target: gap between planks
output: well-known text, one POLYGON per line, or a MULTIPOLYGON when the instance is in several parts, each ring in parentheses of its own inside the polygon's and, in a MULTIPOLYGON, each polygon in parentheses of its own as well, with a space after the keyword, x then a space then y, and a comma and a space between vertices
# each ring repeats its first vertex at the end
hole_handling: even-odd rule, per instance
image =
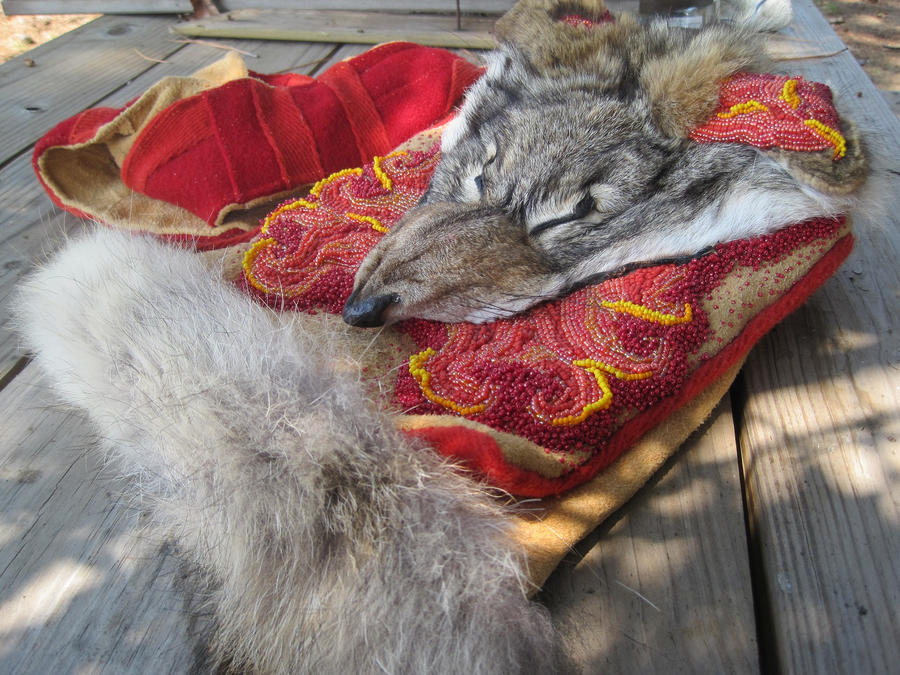
MULTIPOLYGON (((744 403, 739 421, 744 477, 757 559, 769 633, 765 638, 774 668, 783 673, 892 673, 900 659, 900 557, 900 389, 900 323, 896 307, 900 276, 896 263, 900 255, 900 185, 895 162, 900 153, 900 124, 849 52, 829 58, 782 63, 783 70, 829 84, 847 113, 867 136, 875 189, 867 196, 885 202, 875 218, 863 208, 853 215, 857 247, 842 268, 796 312, 762 339, 746 362, 743 384, 744 403)), ((800 40, 817 40, 825 52, 844 46, 809 0, 797 0, 792 31, 800 40)))
POLYGON ((578 545, 548 580, 539 597, 549 606, 572 664, 585 673, 714 672, 741 674, 759 672, 759 663, 736 445, 729 398, 726 394, 709 419, 645 486, 621 509, 578 545))
POLYGON ((25 150, 54 126, 82 109, 94 106, 116 88, 158 65, 139 55, 138 51, 154 59, 163 59, 184 47, 168 39, 168 27, 173 23, 171 19, 144 16, 139 20, 117 17, 103 16, 30 51, 27 57, 36 64, 29 68, 21 55, 0 66, 0 157, 4 160, 25 150))
POLYGON ((491 34, 497 16, 488 17, 467 15, 463 17, 462 30, 457 30, 457 17, 448 15, 393 14, 382 12, 354 12, 338 11, 245 9, 233 11, 227 14, 178 24, 172 29, 180 35, 296 41, 356 43, 372 45, 392 41, 409 41, 428 46, 454 48, 487 49, 497 44, 491 34))

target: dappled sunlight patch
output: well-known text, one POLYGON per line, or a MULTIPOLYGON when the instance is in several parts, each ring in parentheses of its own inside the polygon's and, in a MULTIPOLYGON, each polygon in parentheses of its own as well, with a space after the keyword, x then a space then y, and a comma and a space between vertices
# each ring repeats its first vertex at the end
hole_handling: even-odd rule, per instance
MULTIPOLYGON (((0 635, 10 635, 21 632, 29 628, 38 627, 62 615, 74 599, 81 594, 97 587, 103 581, 103 575, 96 567, 71 560, 59 560, 48 565, 21 587, 15 590, 14 596, 0 606, 0 635)), ((0 644, 0 654, 5 650, 0 644)))

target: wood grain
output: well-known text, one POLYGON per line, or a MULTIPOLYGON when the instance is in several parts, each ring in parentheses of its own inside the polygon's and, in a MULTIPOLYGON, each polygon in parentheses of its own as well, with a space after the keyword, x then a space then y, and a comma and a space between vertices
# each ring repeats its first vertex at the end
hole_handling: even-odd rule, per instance
MULTIPOLYGON (((759 670, 736 455, 741 452, 759 589, 762 667, 787 672, 889 673, 900 659, 898 612, 900 605, 900 423, 898 303, 900 129, 896 120, 849 53, 830 58, 783 62, 781 67, 829 83, 867 134, 885 216, 855 215, 858 248, 839 273, 800 310, 769 335, 751 355, 738 396, 738 449, 726 406, 663 474, 627 505, 619 519, 600 529, 549 582, 544 596, 559 623, 566 648, 585 672, 755 672, 759 670)), ((2 377, 22 354, 3 321, 0 338, 0 406, 5 420, 0 429, 0 672, 186 672, 196 664, 177 563, 168 550, 152 549, 140 535, 139 516, 122 498, 124 483, 101 471, 80 418, 54 406, 32 366, 2 377)), ((30 171, 28 146, 56 121, 92 104, 120 105, 165 74, 186 74, 221 55, 211 46, 170 43, 165 31, 169 19, 105 17, 30 53, 38 65, 27 70, 20 58, 0 68, 0 311, 7 318, 6 296, 20 275, 75 222, 52 208, 30 171), (167 63, 132 59, 134 35, 143 36, 140 51, 167 63), (21 114, 23 107, 47 100, 48 109, 21 114)), ((265 42, 234 42, 259 58, 248 57, 249 67, 262 72, 323 68, 361 48, 265 42)), ((792 36, 829 54, 843 46, 808 0, 798 1, 792 36)))
MULTIPOLYGON (((873 167, 873 189, 854 215, 857 246, 844 267, 797 312, 766 337, 746 362, 740 440, 755 544, 768 614, 760 623, 768 627, 764 640, 772 660, 783 672, 889 673, 900 663, 900 495, 900 323, 898 316, 900 240, 900 176, 896 159, 900 154, 900 125, 849 52, 831 58, 781 63, 783 68, 829 84, 838 96, 838 103, 866 134, 873 167), (868 215, 867 209, 880 200, 883 212, 868 215)), ((842 46, 828 24, 808 1, 795 2, 794 34, 802 40, 817 41, 827 53, 842 46)))
MULTIPOLYGON (((191 0, 155 0, 149 3, 132 0, 3 0, 4 12, 9 15, 21 14, 98 13, 121 14, 192 13, 191 0)), ((305 9, 365 11, 384 11, 450 13, 456 12, 456 0, 303 0, 302 4, 294 0, 218 0, 215 4, 223 11, 242 9, 296 9, 298 5, 305 9)), ((460 0, 461 12, 472 13, 501 13, 513 6, 515 0, 460 0)))
POLYGON ((30 271, 35 263, 41 260, 63 240, 64 234, 78 221, 75 217, 62 212, 51 203, 38 182, 31 167, 30 157, 22 155, 0 171, 0 261, 0 315, 3 319, 0 323, 0 381, 13 368, 24 354, 24 350, 10 323, 10 308, 15 287, 21 278, 30 271))
POLYGON ((0 66, 0 157, 5 161, 22 152, 58 123, 85 108, 96 105, 113 90, 157 65, 152 59, 163 59, 183 46, 169 40, 168 27, 173 23, 171 19, 159 17, 142 17, 138 20, 124 17, 103 16, 28 52, 28 58, 36 64, 28 68, 22 55, 0 66))
POLYGON ((99 13, 116 14, 167 14, 185 13, 190 14, 193 10, 190 0, 154 0, 150 2, 138 2, 134 0, 3 0, 3 12, 8 15, 35 14, 95 14, 99 13))
MULTIPOLYGON (((364 11, 437 12, 456 12, 456 0, 304 0, 301 6, 305 9, 364 11)), ((293 0, 221 0, 216 4, 223 10, 262 8, 267 9, 295 9, 299 4, 293 0)), ((516 0, 460 0, 460 8, 462 12, 476 13, 485 12, 502 13, 512 7, 516 0)))
POLYGON ((256 40, 230 40, 202 41, 194 43, 176 42, 182 38, 170 35, 172 42, 183 49, 169 56, 161 63, 111 92, 99 105, 120 106, 147 90, 154 83, 167 76, 186 76, 222 58, 231 46, 236 48, 249 69, 261 73, 292 72, 313 74, 321 70, 322 65, 338 49, 338 45, 325 43, 288 45, 256 40))
POLYGON ((456 16, 392 14, 381 12, 349 12, 337 11, 248 9, 234 11, 225 15, 181 23, 174 27, 175 33, 199 37, 238 38, 300 41, 376 44, 392 41, 409 41, 428 46, 484 49, 493 47, 496 43, 490 33, 496 17, 464 17, 461 30, 457 30, 456 16))
POLYGON ((100 471, 100 453, 86 452, 90 437, 82 418, 55 405, 35 366, 30 366, 0 393, 0 405, 6 420, 0 429, 0 616, 0 673, 189 672, 197 661, 196 646, 190 636, 201 627, 192 625, 184 609, 185 598, 181 588, 183 573, 171 552, 152 543, 140 534, 139 514, 124 495, 125 483, 110 472, 100 471))
MULTIPOLYGON (((0 433, 0 672, 190 672, 204 655, 192 637, 204 629, 204 617, 194 618, 186 610, 192 588, 183 584, 184 571, 169 549, 152 547, 142 534, 138 515, 128 502, 126 482, 101 469, 101 456, 90 449, 92 440, 81 417, 57 406, 33 366, 28 365, 0 393, 0 406, 5 420, 0 433)), ((78 220, 54 208, 33 174, 28 155, 20 155, 0 170, 0 307, 7 318, 10 290, 32 264, 58 246, 66 232, 78 226, 78 220)), ((120 106, 165 75, 185 75, 221 57, 224 51, 204 44, 189 44, 130 81, 113 83, 102 105, 120 106)), ((242 41, 241 48, 255 54, 250 67, 266 72, 281 70, 316 71, 336 50, 335 45, 290 45, 242 41)), ((0 328, 0 374, 22 359, 21 347, 5 320, 0 328)))
MULTIPOLYGON (((43 260, 65 240, 66 234, 79 224, 79 219, 54 207, 35 176, 31 164, 30 152, 17 156, 0 169, 0 288, 0 311, 3 317, 9 317, 9 304, 14 287, 33 265, 43 260)), ((223 49, 206 44, 177 44, 179 51, 168 55, 164 63, 157 64, 125 83, 113 82, 109 84, 109 93, 97 105, 119 107, 139 95, 162 77, 187 75, 221 58, 225 53, 223 49)), ((260 72, 290 71, 310 73, 321 70, 322 66, 337 50, 337 45, 311 44, 291 46, 268 42, 241 41, 221 44, 238 47, 254 56, 244 57, 251 68, 260 72)), ((0 321, 0 378, 18 363, 24 352, 8 321, 0 321)), ((6 66, 0 66, 1 76, 6 66)))
POLYGON ((729 401, 725 398, 701 432, 694 435, 667 465, 661 476, 642 489, 612 520, 579 546, 546 583, 542 595, 559 626, 566 650, 582 673, 755 673, 759 670, 737 451, 729 401))

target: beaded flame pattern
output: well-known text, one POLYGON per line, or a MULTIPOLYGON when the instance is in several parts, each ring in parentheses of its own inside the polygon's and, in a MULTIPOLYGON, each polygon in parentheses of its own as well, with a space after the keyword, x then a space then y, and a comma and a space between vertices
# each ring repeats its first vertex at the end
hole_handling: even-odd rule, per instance
MULTIPOLYGON (((523 407, 536 421, 558 427, 580 424, 596 412, 610 408, 614 398, 611 378, 627 382, 647 379, 677 368, 677 340, 685 337, 700 338, 702 330, 665 330, 693 322, 692 305, 666 299, 666 293, 685 279, 683 272, 673 265, 644 271, 629 277, 630 284, 616 280, 575 293, 572 297, 536 308, 527 315, 480 325, 462 323, 448 326, 446 342, 437 350, 430 345, 410 359, 409 371, 428 400, 464 416, 481 414, 512 394, 510 383, 490 375, 499 367, 522 366, 541 381, 538 387, 529 376, 520 376, 518 386, 532 394, 523 407), (640 339, 621 339, 628 330, 640 332, 640 339)), ((409 322, 405 328, 415 336, 415 322, 409 322)))
MULTIPOLYGON (((756 270, 769 297, 778 295, 782 274, 773 280, 762 269, 815 242, 822 242, 821 256, 844 221, 817 218, 762 237, 720 244, 713 253, 681 265, 670 264, 647 268, 581 290, 565 298, 534 308, 524 315, 487 324, 438 324, 417 319, 401 325, 422 349, 411 357, 408 371, 398 377, 395 401, 413 413, 459 414, 493 428, 522 436, 542 447, 572 458, 560 460, 577 467, 582 451, 599 452, 626 421, 679 392, 690 372, 716 355, 705 351, 717 336, 703 307, 712 304, 714 290, 740 267, 740 286, 752 287, 743 277, 756 270)), ((736 309, 722 309, 716 319, 724 322, 723 333, 753 307, 746 302, 736 309)), ((760 289, 760 304, 766 302, 760 289)))
MULTIPOLYGON (((409 358, 409 367, 398 378, 394 401, 415 411, 469 416, 500 430, 512 431, 554 448, 581 446, 579 438, 586 421, 602 429, 626 407, 641 407, 674 391, 687 368, 685 355, 705 337, 706 318, 698 315, 684 290, 690 281, 677 265, 650 268, 582 290, 559 302, 544 305, 522 316, 486 324, 445 324, 414 320, 400 326, 422 349, 409 358)), ((362 169, 343 170, 316 184, 307 198, 284 202, 264 221, 259 237, 244 258, 245 288, 273 306, 339 313, 352 288, 354 272, 372 246, 420 198, 438 161, 437 148, 425 153, 396 153, 362 169)))
POLYGON ((496 429, 518 434, 548 449, 573 451, 596 447, 619 427, 622 416, 645 408, 676 391, 688 369, 688 356, 708 336, 707 318, 695 308, 698 277, 684 266, 665 265, 644 269, 581 290, 561 300, 536 307, 524 315, 485 324, 436 325, 419 319, 406 322, 401 327, 424 349, 411 357, 408 373, 400 374, 395 394, 397 402, 413 412, 439 414, 453 413, 469 417, 496 429))
POLYGON ((789 77, 770 74, 740 73, 725 81, 720 90, 719 106, 715 115, 706 123, 694 129, 689 136, 697 142, 741 142, 765 149, 775 147, 797 151, 817 151, 832 149, 834 161, 840 160, 846 153, 846 141, 842 134, 840 121, 834 107, 830 89, 824 84, 806 81, 799 77, 789 77))
POLYGON ((243 263, 245 289, 276 307, 302 310, 321 308, 332 313, 339 313, 351 291, 355 271, 369 251, 388 228, 416 203, 426 187, 437 161, 437 147, 427 152, 400 152, 377 158, 367 167, 339 171, 316 184, 306 198, 284 202, 263 221, 259 237, 245 255, 243 263))

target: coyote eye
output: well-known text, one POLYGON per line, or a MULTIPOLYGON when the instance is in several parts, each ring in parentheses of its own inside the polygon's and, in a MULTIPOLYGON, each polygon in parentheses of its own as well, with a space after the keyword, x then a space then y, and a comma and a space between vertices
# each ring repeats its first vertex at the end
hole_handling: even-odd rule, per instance
POLYGON ((480 195, 483 196, 484 194, 484 188, 483 173, 474 177, 474 181, 475 185, 478 190, 480 195))
POLYGON ((582 219, 589 215, 595 209, 595 202, 593 196, 589 194, 584 197, 576 204, 571 212, 565 215, 538 223, 528 232, 533 236, 555 226, 565 224, 582 219))
POLYGON ((573 211, 574 219, 579 219, 588 215, 595 207, 595 202, 592 195, 588 194, 577 203, 573 211))

